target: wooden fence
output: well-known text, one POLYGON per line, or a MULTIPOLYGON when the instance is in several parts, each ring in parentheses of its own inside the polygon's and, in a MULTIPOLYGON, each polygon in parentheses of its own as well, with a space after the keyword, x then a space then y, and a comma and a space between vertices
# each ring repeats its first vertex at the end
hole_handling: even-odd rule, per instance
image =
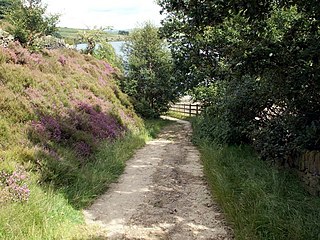
POLYGON ((171 104, 170 111, 174 112, 181 113, 188 116, 195 116, 200 114, 202 106, 199 104, 195 104, 181 103, 177 103, 172 105, 171 104))

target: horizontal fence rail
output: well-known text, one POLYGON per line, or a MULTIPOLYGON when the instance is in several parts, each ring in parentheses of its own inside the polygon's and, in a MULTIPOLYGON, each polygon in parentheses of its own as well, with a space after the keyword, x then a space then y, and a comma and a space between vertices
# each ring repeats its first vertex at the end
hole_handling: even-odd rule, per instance
POLYGON ((202 109, 202 106, 199 104, 195 104, 181 103, 177 103, 170 106, 170 111, 184 114, 185 115, 192 116, 196 116, 200 114, 202 109))

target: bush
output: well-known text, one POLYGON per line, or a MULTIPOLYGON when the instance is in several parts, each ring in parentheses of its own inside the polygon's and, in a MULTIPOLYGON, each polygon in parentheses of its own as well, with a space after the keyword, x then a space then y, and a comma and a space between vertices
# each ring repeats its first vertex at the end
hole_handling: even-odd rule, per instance
POLYGON ((12 201, 13 202, 23 202, 28 201, 30 195, 30 191, 26 183, 27 177, 27 173, 23 170, 18 170, 11 173, 9 173, 5 171, 0 171, 0 203, 4 203, 12 201))
POLYGON ((262 84, 249 76, 245 76, 241 78, 240 83, 235 84, 231 82, 227 83, 221 82, 216 84, 216 90, 213 96, 210 91, 208 98, 210 98, 210 105, 205 108, 199 121, 202 127, 202 135, 214 140, 219 143, 236 144, 251 143, 253 138, 251 134, 253 130, 259 127, 257 120, 261 113, 268 105, 268 92, 262 84))
POLYGON ((40 50, 45 48, 49 49, 66 48, 67 46, 63 39, 60 39, 53 36, 47 35, 49 36, 45 36, 38 38, 34 39, 32 46, 32 49, 36 50, 40 50))
POLYGON ((132 97, 136 112, 142 116, 147 118, 160 116, 160 114, 168 110, 169 103, 177 98, 179 84, 173 76, 172 67, 172 61, 170 53, 167 48, 164 40, 160 38, 157 28, 150 23, 146 23, 141 29, 137 29, 131 33, 127 42, 124 47, 124 51, 126 55, 126 60, 125 67, 127 71, 127 76, 120 81, 120 85, 123 91, 132 97))
POLYGON ((80 102, 75 110, 69 111, 68 115, 63 117, 41 116, 39 121, 33 121, 30 135, 34 141, 38 142, 45 146, 51 141, 58 144, 62 144, 62 146, 68 146, 72 149, 81 157, 88 158, 101 141, 104 140, 114 141, 117 139, 122 137, 126 131, 126 128, 119 123, 116 118, 109 114, 101 112, 96 106, 92 106, 82 102, 80 102))
POLYGON ((95 199, 97 195, 105 191, 107 186, 121 173, 125 162, 133 153, 134 149, 144 144, 145 136, 137 133, 143 128, 142 120, 132 111, 133 106, 119 89, 113 76, 118 71, 107 63, 69 49, 42 50, 36 54, 23 47, 17 42, 8 44, 6 48, 0 47, 0 186, 0 239, 66 239, 77 238, 74 230, 77 229, 81 238, 87 230, 79 229, 84 220, 81 211, 74 209, 86 206, 95 199), (27 172, 27 179, 20 173, 20 168, 27 172))
POLYGON ((46 6, 42 6, 41 0, 28 0, 30 1, 21 0, 14 1, 12 6, 4 18, 11 24, 7 30, 24 46, 33 46, 35 39, 48 35, 53 35, 57 30, 56 25, 59 19, 59 15, 50 15, 46 14, 46 6))
POLYGON ((97 58, 108 62, 113 66, 118 68, 119 69, 123 69, 122 61, 120 57, 117 56, 114 49, 111 44, 105 41, 102 41, 98 46, 96 50, 94 51, 93 56, 97 58))
POLYGON ((199 6, 189 1, 181 1, 163 0, 159 2, 167 13, 162 32, 170 44, 175 64, 175 72, 182 84, 190 88, 195 88, 196 97, 209 106, 202 117, 202 134, 218 142, 232 144, 253 143, 264 159, 281 162, 289 155, 304 149, 315 150, 319 149, 319 137, 320 101, 320 86, 319 82, 320 60, 319 52, 320 48, 319 30, 320 20, 313 17, 320 14, 320 9, 315 1, 311 3, 306 1, 293 2, 289 1, 266 1, 260 4, 244 4, 240 1, 205 1, 199 6), (211 91, 211 87, 217 87, 217 91, 211 91))

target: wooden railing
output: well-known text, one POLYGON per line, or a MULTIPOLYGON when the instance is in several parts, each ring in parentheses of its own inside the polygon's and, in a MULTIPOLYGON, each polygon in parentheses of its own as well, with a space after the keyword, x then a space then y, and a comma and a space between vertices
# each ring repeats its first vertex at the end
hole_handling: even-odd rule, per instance
POLYGON ((202 106, 199 104, 180 103, 179 103, 178 103, 171 105, 170 110, 170 111, 185 114, 183 115, 194 116, 200 115, 202 106))

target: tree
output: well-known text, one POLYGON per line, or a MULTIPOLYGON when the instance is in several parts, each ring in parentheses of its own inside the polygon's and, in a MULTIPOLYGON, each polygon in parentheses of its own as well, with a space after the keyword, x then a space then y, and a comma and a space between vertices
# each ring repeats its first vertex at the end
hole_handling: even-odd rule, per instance
POLYGON ((128 36, 129 35, 129 31, 121 30, 119 30, 118 33, 120 35, 124 35, 128 36))
POLYGON ((138 113, 144 117, 157 117, 162 113, 168 110, 169 103, 177 98, 178 90, 177 83, 173 77, 172 68, 172 60, 168 49, 164 40, 159 38, 158 28, 149 23, 145 23, 141 29, 136 29, 130 34, 129 39, 124 46, 124 50, 127 60, 126 65, 127 77, 122 80, 121 84, 122 90, 132 97, 135 108, 138 113))
POLYGON ((197 91, 206 102, 211 104, 203 118, 203 133, 219 141, 235 144, 250 142, 254 144, 264 158, 281 160, 298 149, 320 149, 320 83, 319 79, 320 67, 319 63, 320 53, 320 6, 316 0, 306 1, 297 0, 291 1, 246 1, 234 0, 230 1, 188 0, 158 0, 167 16, 163 22, 162 35, 167 38, 175 62, 175 72, 187 90, 201 86, 201 91, 197 91), (215 89, 214 93, 202 89, 208 87, 215 89))
POLYGON ((41 3, 41 0, 17 0, 13 2, 13 6, 10 11, 7 12, 5 19, 12 25, 7 29, 23 46, 32 46, 35 39, 48 35, 52 35, 56 33, 57 29, 56 25, 59 20, 59 15, 47 15, 46 12, 47 7, 41 3))
POLYGON ((121 58, 116 54, 115 50, 112 45, 108 42, 107 41, 103 41, 102 43, 101 41, 93 53, 93 55, 95 58, 103 60, 109 63, 114 67, 116 67, 119 69, 123 70, 123 63, 121 58))
POLYGON ((82 43, 86 43, 86 48, 81 51, 85 54, 91 55, 98 59, 100 59, 106 61, 112 65, 113 67, 117 67, 118 69, 122 69, 123 67, 122 61, 120 57, 118 56, 117 55, 114 49, 110 43, 108 41, 108 37, 107 39, 108 33, 105 31, 111 29, 111 27, 106 27, 108 28, 95 28, 78 32, 78 40, 82 43))
POLYGON ((78 35, 79 40, 83 43, 86 43, 87 45, 84 51, 85 54, 93 55, 95 50, 99 44, 103 42, 107 42, 107 36, 106 30, 111 28, 92 28, 94 29, 84 30, 79 32, 78 35))
POLYGON ((13 4, 13 0, 0 0, 0 19, 3 19, 10 8, 13 4))

